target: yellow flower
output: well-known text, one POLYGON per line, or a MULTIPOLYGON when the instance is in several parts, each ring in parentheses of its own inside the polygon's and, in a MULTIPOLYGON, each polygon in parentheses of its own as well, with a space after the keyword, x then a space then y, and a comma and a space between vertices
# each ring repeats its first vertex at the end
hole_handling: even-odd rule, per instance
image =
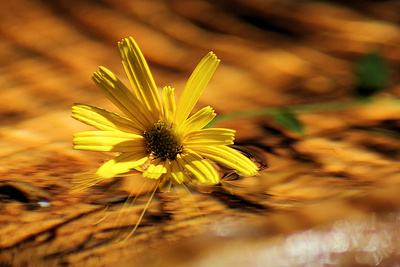
POLYGON ((114 177, 132 170, 137 170, 142 172, 143 177, 171 181, 175 181, 180 184, 186 182, 199 182, 210 185, 219 183, 219 175, 212 161, 233 169, 243 176, 250 176, 255 175, 258 169, 254 163, 245 156, 228 146, 233 144, 235 130, 220 128, 204 128, 216 115, 213 109, 209 106, 205 107, 189 117, 191 112, 219 63, 219 59, 211 52, 206 55, 198 65, 189 79, 177 103, 174 97, 174 89, 168 86, 163 88, 162 95, 163 99, 162 103, 152 76, 141 52, 131 36, 118 43, 123 65, 133 88, 133 92, 128 89, 112 72, 101 66, 92 78, 108 99, 112 102, 124 113, 126 117, 92 106, 83 104, 75 104, 72 108, 73 118, 101 130, 76 133, 73 140, 75 149, 94 151, 102 151, 119 152, 120 154, 102 165, 96 172, 100 180, 114 177))

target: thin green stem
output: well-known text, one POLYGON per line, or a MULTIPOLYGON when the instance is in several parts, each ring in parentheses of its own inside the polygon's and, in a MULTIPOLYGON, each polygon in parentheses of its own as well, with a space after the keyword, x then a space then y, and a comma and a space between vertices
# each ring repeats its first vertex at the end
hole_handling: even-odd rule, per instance
POLYGON ((262 116, 269 115, 269 116, 277 114, 283 110, 296 114, 300 113, 319 112, 323 112, 341 110, 347 109, 356 105, 363 105, 369 103, 369 99, 360 98, 362 99, 355 99, 350 100, 336 101, 324 103, 317 103, 301 105, 284 107, 277 107, 267 108, 255 110, 251 110, 235 112, 217 117, 207 126, 212 127, 217 123, 224 120, 233 119, 241 117, 262 116))

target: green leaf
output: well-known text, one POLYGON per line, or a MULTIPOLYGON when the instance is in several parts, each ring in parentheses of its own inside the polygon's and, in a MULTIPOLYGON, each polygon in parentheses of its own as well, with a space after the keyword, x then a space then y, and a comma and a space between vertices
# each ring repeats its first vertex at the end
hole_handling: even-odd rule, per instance
POLYGON ((357 82, 355 90, 357 95, 363 97, 367 97, 371 96, 380 91, 386 88, 389 82, 389 70, 387 65, 382 55, 378 52, 371 52, 361 57, 356 66, 355 74, 356 76, 357 82))
POLYGON ((290 111, 286 109, 280 109, 282 110, 278 110, 273 116, 273 119, 278 123, 292 131, 301 135, 304 135, 303 126, 303 125, 300 120, 298 120, 296 116, 290 111))

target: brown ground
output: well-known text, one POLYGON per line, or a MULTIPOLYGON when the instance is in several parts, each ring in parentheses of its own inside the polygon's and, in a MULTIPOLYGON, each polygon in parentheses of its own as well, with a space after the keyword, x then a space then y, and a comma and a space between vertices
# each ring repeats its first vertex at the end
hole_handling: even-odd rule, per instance
MULTIPOLYGON (((262 1, 46 1, 0 1, 0 266, 297 266, 330 263, 342 266, 371 265, 392 266, 399 262, 400 154, 400 105, 392 99, 400 96, 399 80, 400 58, 400 5, 398 1, 355 1, 325 2, 272 0, 262 1), (72 134, 89 128, 71 119, 69 108, 74 102, 87 103, 111 110, 115 110, 88 77, 101 65, 106 66, 126 82, 115 42, 127 36, 134 36, 148 61, 157 84, 174 86, 179 93, 198 61, 211 49, 223 60, 196 108, 211 104, 220 115, 245 110, 351 99, 355 82, 352 73, 357 59, 363 54, 379 46, 391 69, 391 84, 370 103, 340 111, 303 113, 298 118, 304 123, 306 136, 302 137, 283 128, 267 117, 262 116, 225 121, 217 125, 237 129, 237 143, 248 149, 259 159, 268 161, 268 168, 255 178, 226 179, 213 194, 191 193, 177 187, 169 193, 157 193, 136 233, 125 242, 115 242, 118 237, 127 235, 135 224, 148 198, 144 193, 132 206, 120 211, 128 193, 116 185, 103 184, 81 192, 71 192, 73 178, 94 170, 112 155, 74 151, 71 147, 72 134), (389 130, 395 137, 375 133, 389 130), (39 201, 49 201, 50 207, 41 206, 39 201)), ((142 181, 134 176, 126 178, 136 189, 142 181)))

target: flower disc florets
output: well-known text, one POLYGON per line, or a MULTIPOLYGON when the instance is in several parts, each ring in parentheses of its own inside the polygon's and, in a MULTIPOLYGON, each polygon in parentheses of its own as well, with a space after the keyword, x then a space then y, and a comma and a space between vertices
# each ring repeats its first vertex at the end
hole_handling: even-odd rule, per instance
POLYGON ((155 158, 170 159, 175 159, 177 155, 183 151, 183 147, 181 139, 174 128, 173 124, 166 122, 159 121, 154 123, 152 127, 145 131, 144 131, 143 135, 145 138, 145 143, 147 147, 148 152, 152 154, 155 158))

